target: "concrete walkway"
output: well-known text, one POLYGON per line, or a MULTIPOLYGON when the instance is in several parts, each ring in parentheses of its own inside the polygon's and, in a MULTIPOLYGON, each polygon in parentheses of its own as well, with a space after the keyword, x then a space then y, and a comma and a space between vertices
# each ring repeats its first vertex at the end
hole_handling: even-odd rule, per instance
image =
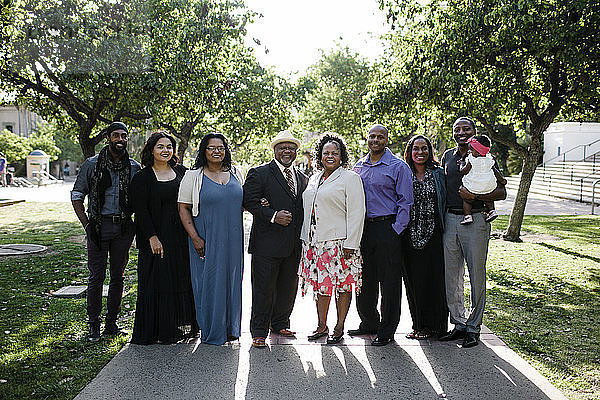
POLYGON ((27 188, 25 187, 4 187, 0 188, 0 200, 24 200, 30 202, 70 202, 70 191, 72 190, 74 182, 62 182, 44 186, 27 188))
MULTIPOLYGON (((298 294, 292 319, 292 330, 298 331, 296 340, 271 335, 268 349, 251 348, 251 335, 248 330, 251 298, 249 268, 246 268, 243 284, 243 303, 242 336, 239 341, 219 347, 195 342, 186 344, 145 346, 127 345, 75 399, 82 400, 104 398, 127 399, 207 399, 217 398, 234 399, 336 399, 340 398, 423 399, 447 398, 454 399, 565 399, 561 392, 484 326, 480 345, 471 349, 462 349, 459 342, 418 341, 406 339, 404 335, 411 330, 411 322, 406 298, 403 298, 401 322, 395 337, 396 342, 384 347, 370 347, 371 337, 352 338, 346 335, 341 345, 327 346, 323 337, 318 344, 308 342, 307 337, 316 325, 316 310, 311 296, 302 297, 298 294)), ((346 330, 358 327, 359 319, 353 302, 346 324, 346 330)), ((332 303, 328 324, 331 329, 335 324, 335 309, 332 303)), ((247 255, 246 267, 250 261, 247 255)))

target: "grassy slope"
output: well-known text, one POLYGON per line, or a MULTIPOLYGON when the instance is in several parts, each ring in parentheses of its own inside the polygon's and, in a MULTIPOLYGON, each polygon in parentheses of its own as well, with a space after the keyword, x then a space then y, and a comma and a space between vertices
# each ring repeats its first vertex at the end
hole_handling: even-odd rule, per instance
MULTIPOLYGON (((572 399, 600 399, 600 276, 600 219, 596 216, 531 216, 525 217, 523 228, 534 233, 556 236, 553 238, 538 238, 536 243, 513 243, 497 240, 491 241, 488 262, 488 299, 484 323, 572 399)), ((507 222, 507 216, 494 223, 494 229, 505 229, 507 222)))

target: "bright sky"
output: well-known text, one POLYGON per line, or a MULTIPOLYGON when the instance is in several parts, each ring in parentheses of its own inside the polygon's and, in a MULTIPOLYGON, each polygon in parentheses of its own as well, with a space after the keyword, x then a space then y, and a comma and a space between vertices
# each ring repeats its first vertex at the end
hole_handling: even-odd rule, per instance
POLYGON ((376 57, 382 53, 382 47, 377 37, 388 30, 384 13, 378 9, 378 0, 246 0, 247 7, 264 15, 253 24, 248 26, 248 39, 256 50, 256 55, 263 65, 272 65, 279 74, 290 74, 301 73, 320 58, 319 49, 328 50, 335 46, 335 42, 340 42, 368 58, 376 57), (254 37, 260 40, 260 47, 251 41, 254 37), (265 54, 265 47, 269 52, 265 54))

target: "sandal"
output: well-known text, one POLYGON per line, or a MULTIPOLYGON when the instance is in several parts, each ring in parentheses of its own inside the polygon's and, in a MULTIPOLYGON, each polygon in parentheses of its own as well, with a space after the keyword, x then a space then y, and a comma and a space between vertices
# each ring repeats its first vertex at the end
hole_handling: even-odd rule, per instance
POLYGON ((342 331, 338 336, 335 332, 329 336, 326 343, 330 345, 336 344, 340 343, 343 339, 343 337, 344 333, 342 331))
POLYGON ((263 337, 254 337, 252 342, 252 346, 256 348, 263 348, 267 347, 266 343, 265 342, 265 338, 263 337))
POLYGON ((419 340, 428 339, 432 337, 433 335, 430 331, 426 330, 416 331, 418 330, 414 330, 408 334, 407 333, 406 338, 410 339, 419 340))
POLYGON ((285 328, 278 331, 271 330, 271 333, 274 333, 279 335, 282 336, 290 338, 295 338, 295 336, 296 332, 294 332, 288 329, 285 328))
POLYGON ((325 327, 325 328, 323 331, 319 332, 318 329, 314 331, 312 335, 309 335, 307 339, 310 341, 313 341, 318 339, 324 336, 328 335, 329 331, 328 327, 325 327))
POLYGON ((225 341, 229 342, 236 341, 240 338, 239 337, 228 334, 227 336, 227 340, 225 341))

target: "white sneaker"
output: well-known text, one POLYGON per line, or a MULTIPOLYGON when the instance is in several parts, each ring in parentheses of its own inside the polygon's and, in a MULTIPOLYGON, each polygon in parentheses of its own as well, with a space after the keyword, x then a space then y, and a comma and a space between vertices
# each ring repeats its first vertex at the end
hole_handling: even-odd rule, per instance
POLYGON ((489 223, 490 222, 496 219, 498 216, 497 212, 494 210, 492 210, 488 212, 486 217, 485 220, 485 221, 489 223))
POLYGON ((472 215, 465 215, 463 219, 460 223, 460 224, 464 225, 468 224, 473 223, 473 219, 472 215))

